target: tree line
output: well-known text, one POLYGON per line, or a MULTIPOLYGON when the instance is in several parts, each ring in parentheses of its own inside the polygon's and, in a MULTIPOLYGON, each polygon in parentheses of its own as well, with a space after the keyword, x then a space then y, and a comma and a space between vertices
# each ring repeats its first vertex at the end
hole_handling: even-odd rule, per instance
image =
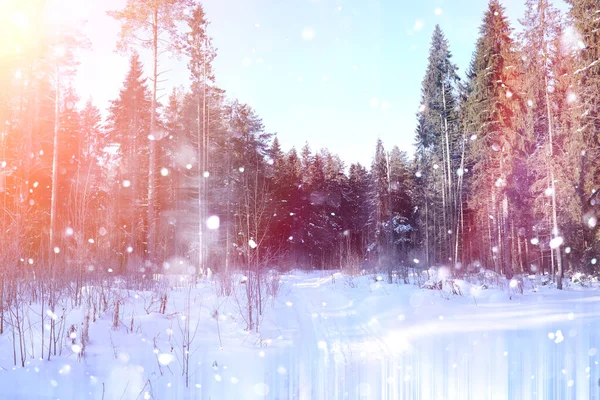
POLYGON ((312 150, 309 145, 283 152, 277 136, 266 131, 261 119, 251 107, 227 96, 216 84, 212 63, 216 56, 203 6, 191 0, 129 0, 123 9, 108 13, 122 24, 118 47, 129 59, 129 68, 104 120, 91 99, 82 108, 72 83, 79 53, 89 46, 76 27, 54 28, 44 17, 44 1, 8 1, 6 7, 27 17, 37 36, 14 20, 4 25, 6 42, 1 51, 0 136, 1 143, 0 196, 2 207, 0 250, 4 270, 84 274, 97 270, 125 273, 168 271, 180 273, 226 272, 238 268, 258 272, 273 266, 320 268, 376 268, 387 271, 390 280, 399 266, 450 266, 455 275, 483 267, 511 276, 518 273, 542 272, 563 275, 566 270, 595 269, 599 239, 594 211, 598 184, 600 63, 600 21, 594 0, 571 0, 568 15, 561 15, 548 0, 528 0, 518 31, 512 30, 500 2, 490 0, 465 80, 461 78, 451 56, 450 46, 439 25, 434 29, 417 118, 415 157, 377 141, 371 166, 348 165, 326 149, 312 150), (165 56, 182 56, 188 61, 189 85, 173 89, 164 103, 159 102, 165 56), (149 66, 140 62, 140 52, 150 54, 149 66))
POLYGON ((600 11, 595 1, 571 0, 569 14, 563 15, 547 0, 527 0, 525 15, 519 21, 519 30, 512 30, 499 0, 491 0, 484 15, 475 49, 465 80, 461 80, 452 61, 448 42, 438 25, 433 33, 428 66, 422 88, 422 102, 418 114, 416 162, 418 179, 416 198, 419 227, 419 244, 424 249, 428 264, 447 264, 456 272, 466 268, 489 268, 510 277, 514 274, 548 272, 562 277, 567 270, 594 271, 599 247, 595 196, 599 181, 599 121, 600 66, 598 62, 600 51, 600 11))
MULTIPOLYGON (((212 65, 216 52, 207 31, 208 23, 202 5, 186 0, 129 1, 124 9, 108 12, 122 24, 118 47, 129 59, 129 68, 117 97, 111 101, 105 120, 91 99, 78 110, 79 97, 72 85, 78 54, 89 46, 76 29, 65 29, 45 40, 42 34, 26 42, 15 27, 12 46, 19 47, 4 58, 8 64, 1 70, 9 91, 4 91, 0 110, 6 123, 2 133, 2 229, 2 252, 8 264, 28 270, 45 270, 48 265, 54 273, 76 272, 82 274, 98 269, 117 273, 170 271, 179 273, 221 271, 242 267, 254 270, 278 265, 326 268, 352 264, 356 270, 365 263, 392 263, 391 254, 397 259, 407 256, 411 239, 410 158, 396 147, 388 152, 379 140, 372 169, 356 164, 347 168, 341 159, 326 149, 312 151, 307 143, 302 149, 283 152, 276 136, 266 131, 260 118, 251 107, 229 97, 216 85, 212 65), (173 89, 164 105, 158 101, 163 71, 161 64, 167 55, 185 56, 188 61, 189 86, 173 89), (150 65, 143 65, 140 54, 143 50, 150 54, 150 65)), ((11 5, 31 18, 38 14, 40 31, 51 26, 43 18, 43 4, 30 7, 15 2, 11 5)))

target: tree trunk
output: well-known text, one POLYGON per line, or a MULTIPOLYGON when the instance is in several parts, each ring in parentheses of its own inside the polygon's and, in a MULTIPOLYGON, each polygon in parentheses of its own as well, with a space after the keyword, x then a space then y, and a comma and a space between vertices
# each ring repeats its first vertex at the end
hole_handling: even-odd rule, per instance
POLYGON ((506 193, 504 191, 502 201, 502 225, 503 237, 502 250, 503 254, 502 255, 504 266, 504 270, 505 274, 508 279, 512 279, 513 275, 511 252, 512 247, 511 242, 511 237, 509 215, 509 209, 508 198, 506 193))
POLYGON ((51 202, 50 219, 49 242, 49 262, 51 263, 52 279, 55 277, 55 263, 53 262, 55 254, 54 250, 56 229, 57 207, 58 174, 58 155, 60 120, 60 74, 59 67, 56 65, 56 79, 55 102, 55 114, 54 129, 53 148, 52 171, 52 179, 51 202))
POLYGON ((425 188, 425 227, 425 237, 426 235, 425 245, 426 255, 425 253, 426 259, 426 267, 429 268, 430 266, 430 262, 429 231, 429 224, 428 205, 427 188, 425 188))
POLYGON ((153 13, 152 30, 153 69, 152 75, 153 79, 152 86, 152 96, 150 124, 149 157, 149 169, 147 209, 148 220, 147 243, 147 256, 153 264, 157 261, 155 252, 156 242, 155 234, 156 228, 155 190, 155 164, 156 160, 155 147, 155 141, 158 139, 156 129, 157 88, 158 78, 158 10, 155 9, 153 13))
POLYGON ((203 155, 204 133, 204 98, 201 102, 199 94, 198 96, 197 103, 197 111, 198 115, 197 126, 197 148, 199 160, 198 161, 198 220, 198 247, 197 251, 198 255, 198 267, 197 272, 202 274, 204 261, 203 258, 203 249, 204 245, 203 236, 204 226, 203 222, 204 218, 203 207, 204 207, 203 194, 204 181, 203 170, 204 157, 203 155))
POLYGON ((454 229, 454 221, 456 217, 456 204, 454 200, 452 184, 451 158, 450 153, 449 138, 449 134, 445 90, 445 83, 442 81, 442 96, 444 113, 443 117, 445 145, 444 157, 446 157, 444 170, 447 170, 447 191, 448 195, 447 199, 449 208, 448 216, 449 220, 448 226, 451 232, 446 232, 446 234, 449 238, 449 252, 451 260, 451 267, 454 271, 456 259, 452 251, 453 237, 458 234, 454 229))

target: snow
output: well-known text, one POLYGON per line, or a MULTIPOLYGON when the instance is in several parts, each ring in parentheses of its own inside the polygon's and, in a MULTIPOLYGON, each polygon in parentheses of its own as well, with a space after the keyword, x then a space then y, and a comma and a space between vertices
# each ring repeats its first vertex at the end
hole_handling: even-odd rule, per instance
POLYGON ((219 228, 220 224, 220 219, 218 216, 214 215, 209 217, 206 222, 206 225, 208 229, 215 230, 219 228))
MULTIPOLYGON (((258 332, 248 332, 240 307, 247 285, 237 278, 232 296, 221 296, 215 282, 207 279, 191 282, 188 276, 162 276, 151 291, 125 287, 118 279, 110 280, 110 298, 119 300, 119 327, 113 328, 114 307, 102 312, 95 322, 89 321, 89 343, 81 343, 87 307, 74 307, 67 292, 56 309, 46 314, 58 321, 66 320, 56 356, 40 358, 41 305, 34 303, 23 308, 29 330, 25 337, 28 354, 24 367, 20 366, 17 344, 17 366, 13 366, 13 339, 9 328, 0 338, 0 382, 3 398, 24 399, 144 398, 149 399, 343 399, 469 399, 565 399, 594 398, 600 373, 598 350, 600 346, 600 293, 597 286, 572 284, 560 292, 540 276, 518 276, 508 281, 489 271, 467 279, 452 279, 448 270, 429 270, 410 277, 423 285, 388 284, 381 274, 350 276, 337 272, 292 272, 281 276, 278 296, 268 298, 258 332), (159 293, 167 294, 166 313, 159 312, 159 293), (189 355, 189 381, 187 385, 182 370, 189 355), (183 346, 186 325, 192 338, 189 347, 183 346)), ((97 293, 98 287, 84 287, 81 294, 97 293)))

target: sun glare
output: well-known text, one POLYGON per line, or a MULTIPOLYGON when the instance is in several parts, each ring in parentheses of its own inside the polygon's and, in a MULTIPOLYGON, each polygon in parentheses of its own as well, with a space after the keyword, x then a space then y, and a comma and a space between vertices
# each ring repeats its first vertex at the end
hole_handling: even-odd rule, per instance
POLYGON ((29 30, 29 21, 27 15, 23 12, 19 10, 16 10, 8 4, 4 3, 0 3, 0 58, 12 56, 17 54, 22 46, 29 30))
MULTIPOLYGON (((36 0, 0 0, 0 63, 5 71, 7 67, 9 71, 17 70, 20 63, 28 59, 39 57, 40 43, 59 38, 63 32, 82 25, 89 16, 91 2, 76 0, 48 0, 44 2, 36 0)), ((59 48, 52 52, 56 56, 64 55, 64 49, 59 48)))
POLYGON ((47 0, 47 16, 50 21, 59 24, 68 24, 85 19, 88 15, 88 11, 92 1, 72 0, 47 0))
POLYGON ((12 14, 12 19, 14 26, 18 28, 23 31, 26 31, 28 27, 28 21, 27 17, 23 12, 17 11, 12 14))

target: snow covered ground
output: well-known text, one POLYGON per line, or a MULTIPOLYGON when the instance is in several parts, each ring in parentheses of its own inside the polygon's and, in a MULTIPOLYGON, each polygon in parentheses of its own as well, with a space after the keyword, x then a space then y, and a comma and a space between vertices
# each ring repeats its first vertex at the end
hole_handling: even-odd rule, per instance
POLYGON ((479 285, 457 282, 463 295, 454 295, 445 291, 421 289, 413 285, 389 284, 374 275, 353 278, 330 272, 297 272, 282 276, 278 296, 268 300, 259 334, 247 332, 235 297, 218 297, 213 283, 205 279, 191 289, 182 284, 169 290, 166 314, 159 313, 151 293, 120 289, 119 329, 113 329, 114 313, 109 311, 90 324, 88 344, 84 358, 77 357, 85 312, 84 308, 65 309, 66 327, 76 326, 72 339, 67 328, 62 336, 62 355, 40 360, 39 332, 42 328, 37 304, 26 307, 25 339, 28 355, 25 367, 13 366, 13 338, 10 328, 0 338, 0 399, 395 399, 600 399, 600 291, 595 288, 572 288, 562 292, 544 286, 521 293, 513 287, 481 289, 479 285), (183 349, 186 322, 193 339, 188 349, 183 349), (190 354, 188 388, 184 372, 186 350, 190 354))

